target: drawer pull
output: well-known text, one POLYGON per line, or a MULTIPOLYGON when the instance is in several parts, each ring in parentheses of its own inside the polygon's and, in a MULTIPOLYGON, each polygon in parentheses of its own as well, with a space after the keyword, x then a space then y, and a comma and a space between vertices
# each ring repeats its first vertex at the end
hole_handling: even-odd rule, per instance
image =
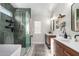
POLYGON ((71 56, 68 52, 64 51, 65 55, 70 56, 71 56))

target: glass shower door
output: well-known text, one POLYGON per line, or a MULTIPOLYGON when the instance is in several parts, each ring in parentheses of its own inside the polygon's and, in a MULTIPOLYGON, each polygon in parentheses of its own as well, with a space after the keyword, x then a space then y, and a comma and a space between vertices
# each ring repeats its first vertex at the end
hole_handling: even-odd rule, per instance
POLYGON ((22 55, 23 55, 27 54, 28 50, 31 45, 31 40, 29 30, 29 24, 30 16, 29 9, 19 8, 17 9, 16 10, 15 14, 16 24, 18 23, 20 25, 15 25, 15 26, 17 29, 15 30, 19 30, 17 31, 19 32, 15 31, 15 41, 17 44, 21 44, 22 46, 21 56, 22 55), (17 37, 16 38, 16 36, 17 36, 17 37))
POLYGON ((25 16, 25 20, 23 20, 25 31, 24 29, 25 33, 25 39, 26 43, 24 44, 26 44, 26 48, 25 49, 26 53, 24 54, 27 54, 30 46, 31 46, 31 40, 29 30, 29 24, 30 16, 28 11, 24 12, 26 13, 25 16))
POLYGON ((29 30, 29 22, 30 16, 28 12, 26 12, 26 21, 25 19, 26 25, 25 24, 26 32, 26 45, 28 48, 31 44, 31 40, 29 30))

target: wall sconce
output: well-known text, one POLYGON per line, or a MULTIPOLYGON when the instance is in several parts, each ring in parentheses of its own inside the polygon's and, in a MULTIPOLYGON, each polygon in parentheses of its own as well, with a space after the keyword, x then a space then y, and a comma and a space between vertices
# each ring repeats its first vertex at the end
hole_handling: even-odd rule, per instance
POLYGON ((56 20, 58 18, 55 16, 51 18, 51 21, 56 20))

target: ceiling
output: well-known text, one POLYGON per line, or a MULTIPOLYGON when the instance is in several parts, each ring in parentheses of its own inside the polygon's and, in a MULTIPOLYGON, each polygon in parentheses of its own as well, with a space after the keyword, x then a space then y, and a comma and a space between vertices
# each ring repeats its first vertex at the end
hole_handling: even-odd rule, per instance
POLYGON ((12 6, 16 8, 31 8, 31 14, 32 12, 31 17, 35 19, 36 17, 36 19, 40 18, 44 19, 42 18, 47 18, 51 16, 52 10, 53 9, 55 4, 49 3, 12 3, 12 6))

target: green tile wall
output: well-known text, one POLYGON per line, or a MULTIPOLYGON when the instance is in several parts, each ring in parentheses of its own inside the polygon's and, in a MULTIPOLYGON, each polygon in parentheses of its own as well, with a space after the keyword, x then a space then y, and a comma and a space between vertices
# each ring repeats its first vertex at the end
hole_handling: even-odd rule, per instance
MULTIPOLYGON (((13 17, 11 17, 7 15, 0 12, 0 44, 13 44, 14 42, 14 36, 13 31, 12 33, 10 29, 6 29, 5 26, 9 25, 7 24, 10 24, 5 21, 6 19, 9 20, 13 20, 13 17)), ((10 4, 6 3, 1 3, 0 5, 1 5, 13 13, 14 11, 13 12, 14 9, 10 4)))

